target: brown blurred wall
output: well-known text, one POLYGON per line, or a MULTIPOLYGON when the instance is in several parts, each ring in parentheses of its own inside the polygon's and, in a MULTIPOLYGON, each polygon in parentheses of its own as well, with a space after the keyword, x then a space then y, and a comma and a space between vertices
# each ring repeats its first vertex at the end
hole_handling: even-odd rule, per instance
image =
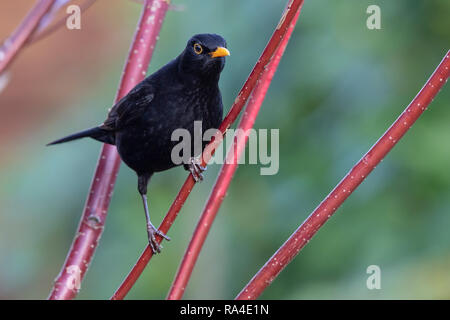
MULTIPOLYGON (((6 88, 0 92, 0 165, 13 158, 17 149, 27 137, 57 115, 58 111, 71 105, 65 102, 75 99, 96 87, 103 71, 117 58, 126 54, 132 34, 128 24, 131 19, 124 14, 124 0, 97 0, 86 12, 82 13, 82 30, 69 30, 64 26, 44 39, 25 48, 15 60, 8 70, 10 80, 6 88), (130 36, 120 36, 126 32, 130 36)), ((34 4, 36 0, 0 0, 0 41, 3 42, 13 31, 34 4)), ((65 7, 60 10, 58 17, 66 16, 65 7)), ((84 1, 71 1, 71 3, 78 4, 84 1)), ((128 4, 134 4, 131 0, 128 4)))

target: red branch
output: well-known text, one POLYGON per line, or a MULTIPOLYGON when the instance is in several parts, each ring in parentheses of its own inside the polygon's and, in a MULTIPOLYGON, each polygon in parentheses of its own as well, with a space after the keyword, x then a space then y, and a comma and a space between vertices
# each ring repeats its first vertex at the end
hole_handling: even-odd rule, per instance
MULTIPOLYGON (((87 270, 97 246, 100 237, 102 233, 109 205, 120 164, 120 159, 116 150, 115 146, 104 144, 98 162, 79 227, 63 267, 50 294, 49 299, 71 299, 75 297, 79 289, 80 284, 87 270)), ((167 11, 168 5, 165 0, 147 0, 144 5, 136 33, 129 53, 115 101, 116 102, 130 91, 136 85, 144 79, 153 52, 163 20, 167 11)))
MULTIPOLYGON (((290 0, 288 5, 282 16, 280 21, 272 36, 245 83, 238 95, 229 112, 223 121, 219 129, 223 136, 231 125, 236 120, 262 73, 270 61, 281 42, 303 1, 304 0, 290 0)), ((123 282, 111 298, 115 300, 124 298, 142 273, 152 256, 152 252, 149 246, 147 246, 132 269, 123 282)), ((191 175, 189 175, 181 188, 159 228, 162 232, 167 234, 170 228, 194 186, 195 182, 191 175)), ((216 149, 223 139, 212 140, 203 153, 203 165, 207 164, 216 149)), ((161 237, 157 236, 158 243, 162 241, 161 237)))
POLYGON ((53 4, 55 0, 40 0, 29 12, 25 18, 19 26, 10 37, 5 40, 3 44, 0 48, 0 74, 7 68, 17 55, 21 49, 28 40, 33 34, 40 22, 44 15, 49 11, 53 4))
POLYGON ((449 50, 438 67, 418 94, 400 116, 371 149, 362 158, 326 198, 265 264, 239 294, 235 299, 257 299, 265 289, 292 260, 322 226, 335 212, 349 196, 372 171, 391 150, 427 108, 449 77, 450 55, 449 50))
POLYGON ((172 300, 177 300, 181 299, 201 250, 219 209, 225 197, 230 184, 238 165, 238 159, 240 159, 247 143, 249 133, 253 126, 268 89, 296 24, 300 10, 299 10, 296 15, 268 67, 264 72, 255 88, 248 105, 246 108, 234 137, 234 142, 227 154, 226 160, 222 167, 213 189, 204 209, 182 261, 167 299, 172 300))

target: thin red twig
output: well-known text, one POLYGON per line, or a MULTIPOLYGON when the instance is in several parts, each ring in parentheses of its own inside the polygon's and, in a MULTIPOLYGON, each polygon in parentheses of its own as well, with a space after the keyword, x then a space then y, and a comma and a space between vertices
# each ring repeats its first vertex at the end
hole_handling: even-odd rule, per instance
MULTIPOLYGON (((102 233, 110 201, 120 164, 120 159, 115 147, 104 143, 99 159, 80 223, 75 237, 65 262, 50 294, 49 299, 71 299, 75 297, 79 289, 80 284, 87 270, 97 246, 100 237, 102 233)), ((164 0, 147 0, 144 5, 138 26, 128 57, 116 97, 116 102, 125 95, 137 84, 144 79, 158 36, 168 5, 164 0)))
MULTIPOLYGON (((301 4, 303 4, 303 0, 290 0, 287 7, 284 12, 281 19, 268 43, 238 95, 229 112, 223 121, 219 129, 223 136, 231 125, 236 120, 262 73, 264 69, 270 61, 281 42, 297 12, 301 4)), ((130 272, 114 294, 110 299, 123 299, 135 283, 152 257, 152 250, 147 246, 130 272)), ((181 188, 159 228, 162 232, 167 234, 170 228, 194 186, 195 182, 191 175, 189 175, 181 188)), ((216 149, 221 142, 221 139, 217 140, 213 139, 206 148, 203 153, 203 165, 207 164, 216 149)), ((162 238, 157 235, 157 241, 161 242, 162 238)))
POLYGON ((301 8, 300 8, 290 26, 268 67, 264 72, 254 90, 240 122, 238 128, 234 137, 234 141, 227 154, 226 160, 222 167, 208 200, 203 210, 202 214, 177 272, 177 274, 167 297, 168 300, 177 300, 181 299, 192 273, 194 267, 213 222, 227 193, 230 184, 238 165, 238 161, 241 157, 247 143, 249 131, 253 126, 272 80, 296 24, 301 8))
POLYGON ((0 74, 7 68, 18 54, 24 45, 33 34, 43 17, 51 8, 55 0, 40 0, 29 12, 19 26, 10 37, 6 39, 0 48, 0 74))
POLYGON ((238 295, 235 299, 257 299, 265 289, 292 260, 322 226, 335 212, 340 206, 391 150, 427 108, 449 77, 450 55, 449 50, 442 61, 424 86, 400 116, 375 144, 350 171, 336 187, 265 264, 238 295))

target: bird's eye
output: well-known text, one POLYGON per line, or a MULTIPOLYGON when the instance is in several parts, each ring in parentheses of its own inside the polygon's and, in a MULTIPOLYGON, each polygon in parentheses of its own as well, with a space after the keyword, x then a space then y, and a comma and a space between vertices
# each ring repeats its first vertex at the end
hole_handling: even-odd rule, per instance
POLYGON ((199 55, 200 54, 203 52, 203 48, 200 44, 196 43, 195 43, 193 47, 194 48, 194 52, 199 55))

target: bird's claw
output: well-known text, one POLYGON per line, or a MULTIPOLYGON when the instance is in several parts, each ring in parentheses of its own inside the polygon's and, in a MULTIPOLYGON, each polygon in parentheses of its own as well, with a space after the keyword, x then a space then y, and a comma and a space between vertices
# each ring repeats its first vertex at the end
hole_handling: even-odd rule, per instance
POLYGON ((160 253, 162 248, 164 248, 158 242, 156 238, 156 235, 158 235, 169 241, 172 239, 159 230, 157 229, 152 225, 148 225, 147 227, 149 244, 154 254, 159 253, 160 253))
POLYGON ((203 181, 204 178, 203 173, 208 168, 203 166, 202 165, 201 157, 191 157, 189 160, 188 169, 190 172, 195 181, 196 182, 203 181))

